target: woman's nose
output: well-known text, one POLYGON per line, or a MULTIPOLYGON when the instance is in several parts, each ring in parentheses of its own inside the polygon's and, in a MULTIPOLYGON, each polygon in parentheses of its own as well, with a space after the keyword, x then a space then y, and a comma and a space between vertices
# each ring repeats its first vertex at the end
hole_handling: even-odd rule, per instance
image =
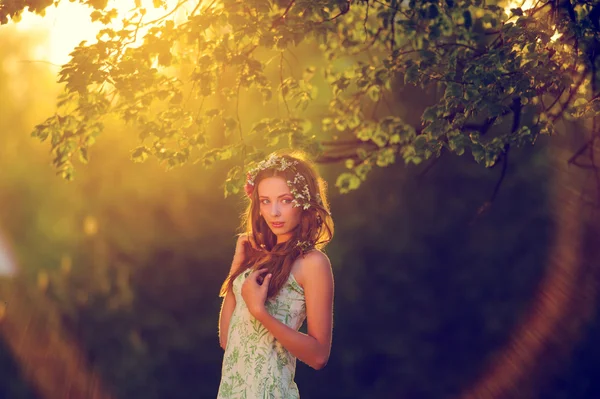
POLYGON ((277 205, 275 203, 271 208, 271 215, 274 216, 278 216, 279 214, 279 210, 277 205))

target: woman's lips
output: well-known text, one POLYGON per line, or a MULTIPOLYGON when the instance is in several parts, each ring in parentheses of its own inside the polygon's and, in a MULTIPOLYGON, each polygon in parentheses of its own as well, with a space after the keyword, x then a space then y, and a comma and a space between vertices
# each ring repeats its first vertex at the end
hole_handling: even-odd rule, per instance
POLYGON ((279 228, 283 226, 284 224, 284 222, 272 222, 271 225, 275 228, 279 228))

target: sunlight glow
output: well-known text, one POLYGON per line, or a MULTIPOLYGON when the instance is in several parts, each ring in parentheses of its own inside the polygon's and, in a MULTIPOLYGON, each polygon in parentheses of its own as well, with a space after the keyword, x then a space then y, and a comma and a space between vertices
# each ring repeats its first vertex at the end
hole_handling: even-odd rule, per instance
MULTIPOLYGON (((510 0, 505 8, 505 12, 509 18, 513 15, 511 9, 516 8, 521 8, 522 12, 528 10, 536 6, 539 0, 510 0)), ((554 33, 550 40, 555 41, 561 37, 563 33, 559 33, 555 26, 553 26, 554 33)), ((542 41, 539 38, 538 41, 542 41)))
MULTIPOLYGON (((71 51, 82 41, 95 42, 97 33, 106 26, 97 21, 92 22, 90 16, 92 9, 77 2, 61 1, 57 7, 51 6, 46 9, 46 15, 42 17, 34 13, 24 12, 21 21, 15 24, 17 30, 33 31, 46 38, 32 51, 32 56, 35 60, 49 62, 56 65, 62 65, 68 62, 71 51)), ((116 30, 122 25, 120 21, 134 10, 136 1, 132 0, 109 0, 106 10, 114 9, 118 10, 118 17, 113 20, 116 30)), ((151 0, 137 1, 147 10, 143 21, 150 21, 158 18, 166 14, 178 4, 180 0, 167 0, 167 9, 154 7, 151 0)), ((187 3, 180 10, 185 11, 187 3)))
POLYGON ((512 14, 511 9, 516 8, 520 8, 524 11, 533 7, 537 1, 538 0, 510 0, 505 8, 505 12, 509 18, 512 14))
POLYGON ((3 240, 0 235, 0 277, 12 276, 16 275, 17 269, 15 265, 14 257, 11 252, 7 242, 3 240))
POLYGON ((555 41, 560 38, 563 34, 558 32, 558 30, 553 25, 554 32, 553 36, 549 39, 552 41, 555 41))

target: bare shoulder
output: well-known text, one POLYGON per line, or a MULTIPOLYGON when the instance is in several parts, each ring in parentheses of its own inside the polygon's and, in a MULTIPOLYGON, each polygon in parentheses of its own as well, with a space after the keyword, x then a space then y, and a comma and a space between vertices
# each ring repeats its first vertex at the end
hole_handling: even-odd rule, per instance
POLYGON ((312 281, 332 278, 332 269, 330 260, 328 256, 317 248, 307 253, 302 257, 299 257, 300 261, 298 265, 297 272, 294 273, 299 284, 304 287, 306 281, 312 281))
POLYGON ((320 267, 331 268, 331 263, 329 257, 323 252, 318 249, 314 249, 309 252, 305 254, 303 260, 308 264, 313 266, 311 267, 320 267))

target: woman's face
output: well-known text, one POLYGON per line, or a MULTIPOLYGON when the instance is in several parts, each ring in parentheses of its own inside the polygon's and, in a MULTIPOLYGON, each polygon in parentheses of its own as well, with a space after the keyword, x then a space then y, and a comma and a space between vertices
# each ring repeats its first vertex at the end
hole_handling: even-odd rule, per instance
POLYGON ((271 230, 277 237, 277 243, 285 242, 292 237, 294 228, 300 223, 302 207, 294 207, 293 199, 294 199, 284 178, 279 176, 275 176, 266 178, 260 181, 257 188, 258 192, 260 207, 260 212, 271 230))

